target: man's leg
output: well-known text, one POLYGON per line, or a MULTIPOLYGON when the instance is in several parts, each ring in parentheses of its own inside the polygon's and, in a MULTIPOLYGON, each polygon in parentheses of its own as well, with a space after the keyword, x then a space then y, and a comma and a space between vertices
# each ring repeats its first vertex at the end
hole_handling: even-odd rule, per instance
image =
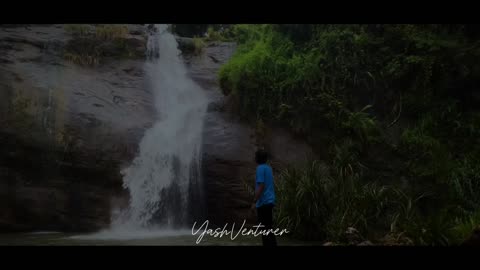
MULTIPOLYGON (((273 228, 273 205, 270 204, 265 206, 265 216, 264 223, 266 231, 267 231, 273 228)), ((265 238, 264 245, 269 246, 277 246, 276 239, 275 235, 273 233, 269 233, 265 238)))
MULTIPOLYGON (((258 224, 265 226, 266 221, 267 217, 267 212, 265 208, 265 206, 262 206, 257 208, 257 214, 258 218, 257 220, 258 224)), ((262 234, 262 242, 263 246, 266 246, 267 244, 267 240, 266 236, 262 234)), ((264 227, 260 227, 259 229, 263 231, 266 228, 264 227)))

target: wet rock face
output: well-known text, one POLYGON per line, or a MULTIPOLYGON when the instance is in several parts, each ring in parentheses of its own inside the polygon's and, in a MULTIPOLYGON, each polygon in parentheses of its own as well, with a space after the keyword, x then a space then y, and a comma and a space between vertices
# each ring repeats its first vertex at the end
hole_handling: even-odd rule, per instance
MULTIPOLYGON (((0 231, 56 230, 61 231, 95 231, 109 226, 111 211, 128 202, 128 194, 122 187, 121 169, 129 164, 137 152, 138 144, 147 128, 154 122, 155 111, 152 94, 147 86, 143 68, 144 58, 137 56, 123 58, 111 53, 96 66, 84 66, 66 60, 64 54, 66 47, 74 43, 62 25, 18 25, 5 27, 0 25, 0 142, 3 146, 0 152, 0 231)), ((256 139, 254 129, 229 112, 228 100, 219 89, 217 75, 220 66, 230 58, 236 47, 231 43, 208 43, 199 56, 184 55, 189 74, 208 94, 210 101, 204 125, 202 167, 203 184, 206 191, 207 217, 212 225, 222 226, 226 223, 241 225, 245 219, 250 223, 254 223, 256 218, 249 213, 252 197, 245 185, 253 186, 255 171, 254 155, 256 139)), ((310 151, 309 147, 296 140, 286 131, 273 127, 267 140, 273 156, 272 165, 276 174, 287 164, 303 160, 310 151)), ((129 25, 129 35, 125 41, 140 52, 143 45, 145 29, 140 25, 129 25)), ((196 187, 191 192, 195 194, 196 187)))
MULTIPOLYGON (((73 37, 65 32, 64 25, 0 27, 0 124, 0 143, 5 146, 0 153, 0 231, 43 230, 84 231, 102 228, 109 224, 111 204, 117 196, 124 196, 120 171, 134 156, 143 133, 153 122, 154 109, 151 103, 152 95, 144 85, 143 58, 107 56, 106 60, 94 67, 85 67, 64 59, 65 47, 73 43, 73 37)), ((124 42, 140 50, 145 46, 142 26, 129 26, 135 35, 128 36, 124 42)))
MULTIPOLYGON (((235 45, 231 43, 210 43, 203 49, 203 53, 199 56, 185 55, 186 61, 190 75, 209 94, 210 102, 205 121, 203 139, 203 177, 206 190, 207 200, 208 218, 211 224, 223 227, 225 223, 231 224, 235 222, 239 227, 245 219, 248 225, 256 222, 256 217, 251 214, 249 209, 254 196, 248 192, 246 185, 253 186, 255 179, 255 168, 254 155, 256 148, 255 130, 252 126, 239 120, 235 115, 229 112, 228 97, 224 96, 219 88, 217 77, 219 68, 231 57, 235 49, 235 45)), ((271 164, 276 173, 288 164, 304 161, 311 153, 310 147, 292 137, 288 132, 279 128, 272 128, 267 140, 272 157, 271 164)))

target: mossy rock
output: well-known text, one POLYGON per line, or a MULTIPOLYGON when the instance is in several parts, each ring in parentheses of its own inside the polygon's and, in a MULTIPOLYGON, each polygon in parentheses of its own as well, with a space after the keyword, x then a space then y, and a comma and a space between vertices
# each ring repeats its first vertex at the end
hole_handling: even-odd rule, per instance
POLYGON ((146 49, 146 39, 136 37, 118 38, 111 40, 104 40, 93 37, 78 37, 70 40, 67 44, 64 52, 65 58, 74 62, 75 63, 83 65, 94 65, 105 61, 105 58, 124 58, 128 59, 145 57, 146 49))

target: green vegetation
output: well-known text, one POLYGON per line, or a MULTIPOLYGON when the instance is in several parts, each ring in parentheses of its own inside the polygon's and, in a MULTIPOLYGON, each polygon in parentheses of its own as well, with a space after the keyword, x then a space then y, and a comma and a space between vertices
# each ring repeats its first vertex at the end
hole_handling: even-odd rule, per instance
MULTIPOLYGON (((198 34, 193 35, 192 39, 188 38, 184 39, 179 42, 179 49, 183 52, 190 53, 194 55, 200 55, 207 43, 212 42, 219 41, 224 42, 233 40, 227 36, 228 31, 221 29, 215 30, 214 26, 209 26, 205 33, 194 32, 198 34)), ((196 29, 194 26, 192 29, 196 29)))
POLYGON ((88 25, 82 24, 66 24, 64 28, 67 33, 76 36, 83 36, 87 35, 92 31, 92 27, 88 25))
POLYGON ((208 24, 172 24, 171 27, 172 32, 182 37, 188 37, 192 38, 196 36, 203 36, 204 34, 207 30, 209 26, 208 24))
POLYGON ((207 41, 214 41, 229 42, 233 41, 233 37, 232 28, 226 26, 222 26, 220 29, 216 30, 215 27, 211 26, 207 29, 207 33, 205 39, 207 41))
POLYGON ((207 35, 205 39, 208 41, 215 41, 222 40, 223 37, 222 36, 220 32, 216 31, 215 31, 213 27, 209 27, 207 30, 207 35))
POLYGON ((38 114, 33 104, 32 100, 26 97, 22 90, 18 90, 13 92, 12 98, 9 104, 8 113, 4 117, 2 125, 6 127, 10 127, 16 130, 23 132, 28 132, 35 128, 36 128, 36 124, 34 115, 38 114))
POLYGON ((194 48, 193 51, 195 55, 199 55, 202 51, 205 46, 205 43, 201 38, 195 37, 193 39, 193 44, 194 48))
POLYGON ((130 58, 139 56, 138 50, 137 52, 134 44, 128 43, 128 28, 124 25, 74 25, 65 25, 65 31, 74 37, 67 44, 64 54, 65 59, 79 65, 86 66, 95 66, 99 64, 107 57, 113 57, 130 58))
POLYGON ((277 220, 292 230, 297 237, 349 243, 345 233, 350 227, 355 228, 363 239, 381 243, 436 245, 458 244, 479 224, 480 194, 479 138, 480 120, 478 89, 480 74, 480 33, 471 26, 465 25, 234 25, 227 30, 239 44, 236 54, 220 69, 219 80, 223 93, 231 96, 237 113, 252 124, 279 125, 286 127, 309 142, 322 159, 297 168, 286 168, 277 181, 279 198, 277 220))
POLYGON ((98 39, 108 40, 112 40, 126 38, 128 34, 128 29, 126 26, 122 25, 100 25, 95 28, 95 34, 98 39))
POLYGON ((173 33, 179 36, 192 38, 195 37, 199 37, 203 38, 207 41, 228 41, 233 39, 233 33, 229 30, 233 29, 227 24, 172 24, 170 28, 173 33))
POLYGON ((99 64, 99 57, 100 57, 98 53, 94 53, 94 55, 89 55, 88 53, 84 54, 81 54, 69 53, 68 52, 64 54, 64 58, 67 60, 80 65, 87 66, 94 66, 99 64))

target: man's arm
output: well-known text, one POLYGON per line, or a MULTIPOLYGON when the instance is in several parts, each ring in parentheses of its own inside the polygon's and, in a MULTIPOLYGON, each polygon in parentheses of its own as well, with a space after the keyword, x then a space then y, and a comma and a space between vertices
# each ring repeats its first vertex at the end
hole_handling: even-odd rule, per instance
POLYGON ((251 209, 252 211, 255 210, 256 206, 256 203, 262 194, 264 190, 265 186, 264 183, 259 183, 257 188, 255 192, 255 196, 251 206, 251 209))
POLYGON ((251 210, 254 210, 256 207, 256 203, 259 199, 263 192, 265 187, 264 183, 265 181, 265 172, 257 168, 256 177, 256 181, 257 187, 256 187, 254 199, 252 203, 251 210))
POLYGON ((264 183, 260 183, 259 182, 258 187, 255 192, 255 195, 253 203, 256 203, 262 194, 264 190, 265 186, 265 184, 264 183))

